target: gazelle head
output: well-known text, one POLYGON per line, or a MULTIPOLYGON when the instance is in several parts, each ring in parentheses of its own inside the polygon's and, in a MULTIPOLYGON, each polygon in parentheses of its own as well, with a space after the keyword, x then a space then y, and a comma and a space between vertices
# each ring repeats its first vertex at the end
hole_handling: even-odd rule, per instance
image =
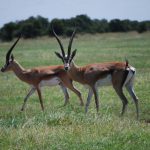
POLYGON ((1 68, 1 72, 4 72, 12 70, 14 59, 14 58, 13 54, 11 54, 13 49, 19 40, 21 36, 18 37, 18 38, 8 51, 6 54, 6 61, 5 65, 1 68))
POLYGON ((61 54, 57 52, 55 52, 56 56, 61 59, 64 65, 64 68, 67 72, 70 68, 70 65, 73 59, 76 54, 76 50, 77 52, 76 48, 73 52, 71 51, 72 43, 76 32, 76 28, 74 31, 72 34, 72 35, 69 42, 68 48, 68 52, 66 55, 63 47, 63 46, 59 38, 55 32, 54 29, 52 29, 55 37, 57 40, 59 44, 61 51, 62 54, 61 54))

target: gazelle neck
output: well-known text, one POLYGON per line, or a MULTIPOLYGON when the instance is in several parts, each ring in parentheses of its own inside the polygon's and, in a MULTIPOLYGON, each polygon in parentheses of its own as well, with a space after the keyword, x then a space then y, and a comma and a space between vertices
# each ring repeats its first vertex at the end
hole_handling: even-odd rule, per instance
POLYGON ((73 60, 70 65, 70 70, 69 68, 68 74, 72 79, 80 83, 84 83, 83 79, 83 75, 84 71, 82 68, 82 67, 77 66, 74 62, 73 60))
POLYGON ((77 71, 79 67, 76 65, 74 61, 72 61, 70 65, 70 71, 74 71, 72 70, 77 71))
POLYGON ((13 62, 12 70, 16 75, 18 78, 22 79, 22 76, 26 70, 15 60, 13 62))

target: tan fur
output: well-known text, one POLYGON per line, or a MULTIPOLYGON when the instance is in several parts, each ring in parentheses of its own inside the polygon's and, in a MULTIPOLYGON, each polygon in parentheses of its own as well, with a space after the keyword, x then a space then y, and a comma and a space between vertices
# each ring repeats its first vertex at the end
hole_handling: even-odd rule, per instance
MULTIPOLYGON (((44 80, 44 82, 45 82, 51 79, 56 78, 56 77, 60 79, 60 80, 59 84, 68 88, 74 92, 76 93, 79 98, 81 103, 81 105, 83 105, 83 101, 81 95, 81 93, 72 85, 72 81, 70 77, 69 77, 64 69, 65 68, 61 65, 52 66, 38 67, 31 69, 24 69, 16 60, 12 61, 11 61, 9 65, 7 67, 4 72, 9 71, 13 71, 19 79, 31 85, 37 90, 39 97, 42 109, 43 111, 44 109, 41 93, 39 83, 44 80)), ((24 108, 25 107, 22 107, 22 111, 24 108)), ((68 98, 70 97, 67 94, 68 98)), ((67 103, 66 101, 65 103, 67 103)))
MULTIPOLYGON (((76 66, 72 61, 71 66, 71 67, 69 71, 68 70, 68 75, 74 80, 83 84, 85 84, 94 85, 96 81, 97 81, 104 78, 109 74, 113 73, 115 71, 119 71, 117 72, 122 71, 122 73, 125 69, 125 63, 123 62, 113 62, 101 63, 91 64, 81 67, 76 66)), ((112 77, 115 78, 115 76, 112 77)))
POLYGON ((138 118, 138 99, 135 94, 133 88, 133 81, 135 74, 135 68, 129 66, 128 61, 127 59, 126 62, 113 62, 99 63, 91 64, 81 67, 76 66, 73 61, 72 61, 76 54, 77 50, 71 51, 72 43, 75 36, 76 31, 76 27, 74 30, 70 39, 68 47, 68 52, 66 55, 63 46, 59 38, 55 32, 53 28, 52 29, 52 30, 56 39, 57 40, 61 50, 61 54, 57 52, 55 52, 56 56, 63 61, 64 67, 71 79, 80 83, 84 85, 88 85, 89 89, 89 91, 86 106, 86 113, 92 97, 93 93, 94 94, 97 111, 99 110, 99 103, 97 86, 100 84, 101 85, 105 85, 104 82, 107 83, 111 83, 110 85, 112 84, 116 92, 122 101, 123 105, 121 114, 123 115, 125 109, 128 102, 124 94, 123 93, 123 86, 125 85, 130 94, 134 101, 136 106, 137 116, 138 118))
POLYGON ((92 93, 94 94, 97 111, 99 110, 99 105, 98 94, 97 90, 98 82, 103 81, 109 76, 111 75, 111 82, 116 92, 122 101, 123 105, 121 114, 123 115, 127 104, 128 102, 124 94, 122 89, 124 85, 125 87, 126 85, 129 92, 135 103, 136 106, 137 116, 138 119, 138 99, 135 94, 133 90, 133 82, 132 85, 130 83, 131 82, 134 75, 134 73, 130 74, 128 81, 126 81, 128 75, 128 71, 132 72, 132 70, 134 70, 132 66, 127 65, 127 63, 125 62, 113 62, 99 63, 91 64, 81 67, 79 67, 72 62, 71 61, 70 68, 68 71, 68 74, 72 80, 76 81, 84 85, 88 85, 89 87, 89 94, 87 100, 86 108, 86 112, 87 112, 90 101, 92 94, 91 96, 92 93), (130 87, 127 85, 131 85, 130 87), (92 88, 92 92, 91 91, 92 88))

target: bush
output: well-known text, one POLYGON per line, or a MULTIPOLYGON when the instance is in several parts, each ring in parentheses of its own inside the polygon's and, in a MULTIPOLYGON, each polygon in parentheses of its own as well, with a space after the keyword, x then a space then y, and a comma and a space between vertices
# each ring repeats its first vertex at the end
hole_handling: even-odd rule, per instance
POLYGON ((140 33, 142 33, 146 31, 150 31, 150 21, 145 21, 140 23, 139 22, 138 30, 136 30, 140 33))
POLYGON ((34 38, 38 36, 42 36, 46 35, 53 36, 52 27, 52 25, 55 31, 58 35, 71 36, 74 29, 76 26, 78 34, 79 33, 95 33, 116 32, 120 32, 137 31, 140 33, 150 30, 150 21, 146 21, 140 22, 136 21, 124 20, 114 19, 108 22, 106 19, 99 20, 97 19, 92 19, 86 15, 76 15, 78 16, 68 19, 58 19, 56 18, 49 22, 48 19, 40 16, 34 17, 29 17, 28 19, 13 23, 13 22, 4 25, 0 30, 0 39, 3 41, 11 41, 14 37, 18 37, 19 34, 22 34, 24 38, 34 38))
POLYGON ((32 23, 24 23, 26 24, 22 25, 22 28, 21 26, 20 32, 24 38, 34 38, 38 36, 39 34, 39 32, 37 28, 36 29, 32 23))
POLYGON ((14 35, 14 30, 16 30, 16 24, 12 22, 11 22, 7 24, 6 24, 1 28, 0 33, 0 37, 2 41, 11 41, 13 39, 14 35))
POLYGON ((65 29, 63 21, 58 19, 53 19, 50 24, 49 28, 49 32, 50 36, 53 36, 52 27, 53 27, 58 36, 59 35, 63 35, 64 33, 64 27, 65 29))

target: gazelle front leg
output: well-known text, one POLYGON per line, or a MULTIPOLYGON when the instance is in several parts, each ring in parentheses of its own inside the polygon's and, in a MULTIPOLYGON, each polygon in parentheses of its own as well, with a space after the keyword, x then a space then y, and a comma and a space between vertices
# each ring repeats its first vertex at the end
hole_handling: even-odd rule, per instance
POLYGON ((43 112, 44 110, 44 109, 42 97, 41 92, 39 87, 36 87, 36 88, 39 98, 42 110, 43 112))
POLYGON ((29 92, 24 99, 24 102, 22 106, 21 111, 24 111, 25 106, 29 97, 35 92, 35 88, 33 87, 32 87, 29 92))
POLYGON ((80 105, 83 106, 84 106, 84 104, 81 93, 80 92, 80 91, 75 88, 72 83, 72 80, 65 80, 67 81, 64 80, 63 82, 65 86, 75 93, 79 98, 80 100, 80 105))
POLYGON ((66 106, 66 105, 69 101, 69 94, 67 89, 61 82, 59 85, 61 88, 63 92, 65 97, 65 101, 64 106, 66 106))
POLYGON ((92 86, 92 88, 94 95, 95 101, 97 112, 99 111, 99 102, 98 93, 97 86, 92 86))
POLYGON ((73 91, 75 94, 76 92, 76 96, 77 94, 80 100, 80 105, 83 106, 84 106, 84 104, 81 93, 72 85, 73 86, 68 88, 73 91))
POLYGON ((93 96, 93 92, 91 88, 89 86, 89 90, 86 104, 85 109, 85 113, 89 112, 88 111, 88 108, 90 104, 92 96, 93 96))

